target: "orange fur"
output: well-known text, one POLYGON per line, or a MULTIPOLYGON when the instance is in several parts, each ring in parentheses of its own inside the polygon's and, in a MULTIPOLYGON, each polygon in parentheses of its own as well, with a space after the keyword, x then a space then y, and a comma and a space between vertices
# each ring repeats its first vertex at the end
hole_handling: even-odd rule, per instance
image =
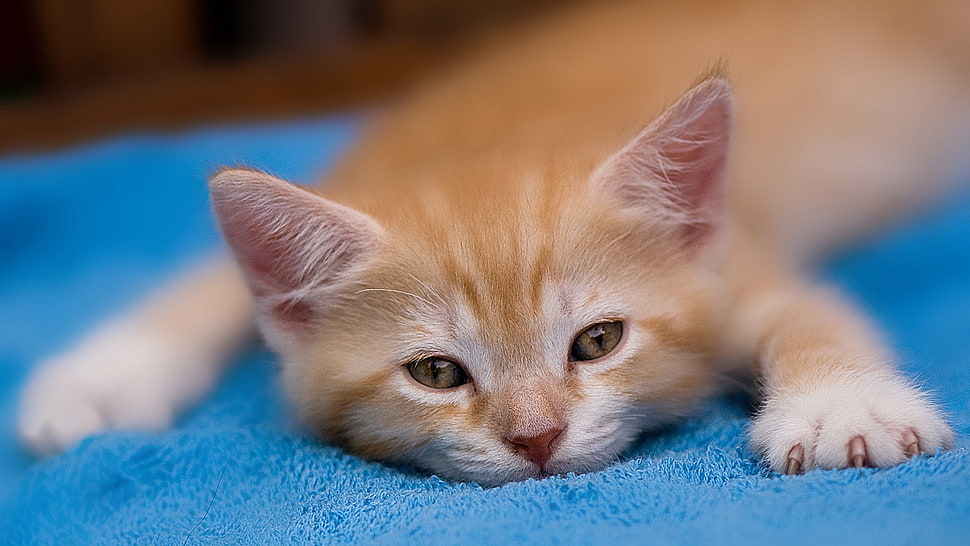
POLYGON ((414 465, 448 477, 493 484, 552 473, 597 469, 613 460, 642 430, 686 414, 699 400, 723 387, 725 376, 753 369, 765 387, 766 401, 752 431, 754 444, 778 471, 850 465, 844 446, 863 436, 870 449, 866 463, 885 466, 903 461, 917 435, 916 452, 949 446, 952 434, 925 398, 892 373, 891 359, 869 327, 837 298, 801 281, 795 267, 942 189, 951 143, 968 105, 967 35, 952 19, 967 6, 956 2, 915 9, 904 2, 750 2, 621 3, 579 7, 543 25, 499 36, 469 62, 428 83, 379 120, 318 190, 304 192, 262 173, 223 171, 211 181, 216 212, 252 286, 263 332, 283 360, 284 383, 304 422, 328 439, 366 457, 414 465), (569 349, 579 331, 602 321, 623 321, 623 339, 607 356, 588 362, 572 362, 569 349), (409 377, 407 365, 430 356, 460 363, 471 382, 437 391, 409 377), (729 66, 740 102, 734 107, 723 71, 707 69, 719 57, 729 66), (665 111, 661 110, 706 69, 709 74, 665 111))
MULTIPOLYGON (((483 58, 428 85, 379 122, 333 174, 325 193, 374 217, 389 233, 381 259, 394 265, 361 284, 467 304, 474 330, 456 333, 455 316, 438 317, 450 326, 434 335, 468 335, 482 354, 494 384, 524 384, 505 396, 479 391, 474 415, 464 403, 450 404, 445 414, 411 402, 387 403, 384 410, 359 404, 358 411, 384 423, 407 416, 402 427, 425 439, 416 454, 399 449, 393 457, 449 475, 491 481, 514 479, 520 471, 441 466, 423 460, 448 433, 497 439, 527 411, 539 412, 539 420, 577 410, 589 396, 629 397, 631 418, 641 425, 687 412, 694 401, 718 387, 718 377, 754 359, 768 384, 777 388, 807 380, 837 381, 840 374, 889 369, 881 346, 843 305, 802 284, 786 266, 872 225, 879 215, 912 199, 916 175, 928 182, 944 178, 946 171, 928 169, 952 135, 951 113, 965 107, 966 77, 935 56, 942 41, 928 42, 917 32, 886 34, 886 22, 860 6, 849 8, 815 2, 781 7, 771 3, 747 2, 737 7, 629 5, 583 8, 544 28, 490 48, 483 58), (587 186, 596 169, 637 132, 677 90, 718 56, 726 56, 742 99, 729 178, 735 235, 722 266, 688 261, 663 237, 638 232, 633 219, 590 198, 587 186), (580 380, 548 363, 557 347, 541 347, 554 314, 542 306, 547 287, 572 284, 590 292, 584 304, 614 290, 636 303, 629 321, 639 326, 642 346, 621 365, 580 380), (817 213, 834 206, 838 233, 814 234, 817 213), (521 410, 524 399, 541 406, 556 396, 536 394, 557 389, 567 398, 557 410, 521 410), (854 143, 819 163, 819 146, 836 137, 854 143), (853 188, 861 188, 867 201, 877 189, 883 201, 860 205, 853 188), (886 177, 878 162, 889 161, 900 170, 886 177)), ((414 303, 409 296, 383 294, 381 300, 342 307, 355 315, 372 308, 359 335, 352 327, 339 336, 362 336, 351 351, 364 352, 375 330, 405 337, 417 325, 401 319, 399 306, 414 303)), ((320 391, 348 389, 354 400, 373 399, 389 387, 363 379, 374 364, 363 364, 343 382, 319 378, 320 391)), ((324 423, 333 418, 316 389, 313 398, 296 394, 296 401, 324 423)), ((330 369, 316 360, 287 370, 291 383, 330 369)), ((401 430, 371 429, 354 433, 376 444, 397 442, 401 430)), ((327 337, 313 354, 333 350, 327 337)), ((337 324, 353 324, 353 318, 338 313, 337 324)), ((558 470, 582 468, 573 459, 558 470)), ((881 4, 887 12, 908 8, 881 4)))

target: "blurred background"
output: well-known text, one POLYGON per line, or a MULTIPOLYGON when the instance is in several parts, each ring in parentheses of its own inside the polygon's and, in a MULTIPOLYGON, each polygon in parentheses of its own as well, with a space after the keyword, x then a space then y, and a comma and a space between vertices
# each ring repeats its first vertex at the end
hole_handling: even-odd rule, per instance
MULTIPOLYGON (((14 442, 14 418, 19 390, 35 364, 67 348, 98 322, 119 312, 188 263, 220 247, 209 210, 205 178, 221 165, 253 165, 298 183, 313 181, 354 138, 360 119, 330 113, 352 110, 399 91, 453 60, 494 30, 575 3, 603 0, 0 0, 0 257, 0 498, 35 461, 14 442), (150 133, 184 129, 171 136, 150 133), (245 123, 280 119, 283 123, 245 123)), ((968 270, 970 262, 970 194, 966 191, 932 222, 894 236, 833 266, 827 274, 852 291, 899 345, 934 366, 907 368, 936 389, 963 431, 969 430, 966 354, 970 354, 968 270)), ((271 357, 263 355, 235 371, 224 389, 179 426, 205 428, 218 421, 249 426, 278 418, 264 411, 270 402, 253 403, 253 393, 276 376, 271 357)), ((970 0, 941 0, 926 6, 918 0, 886 0, 887 5, 911 3, 915 16, 899 19, 902 26, 916 26, 941 3, 965 6, 970 0)), ((798 70, 767 74, 780 85, 805 85, 798 70)), ((967 17, 942 17, 963 31, 967 17)), ((788 96, 779 96, 767 105, 784 109, 788 96)), ((725 5, 721 0, 703 0, 703 8, 725 5)), ((280 401, 278 393, 261 390, 258 395, 280 401)))
POLYGON ((259 119, 322 112, 351 107, 397 89, 445 61, 483 30, 566 2, 562 0, 138 0, 0 0, 0 153, 48 148, 133 128, 173 128, 206 121, 259 119))

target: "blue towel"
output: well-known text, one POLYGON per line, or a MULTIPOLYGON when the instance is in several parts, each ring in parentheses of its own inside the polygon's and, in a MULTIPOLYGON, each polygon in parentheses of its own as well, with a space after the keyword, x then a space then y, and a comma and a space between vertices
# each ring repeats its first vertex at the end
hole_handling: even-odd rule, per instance
POLYGON ((86 440, 76 448, 49 460, 33 461, 12 439, 16 394, 35 362, 64 348, 94 324, 120 310, 188 262, 219 247, 202 180, 219 165, 253 165, 295 181, 310 182, 355 135, 357 119, 334 118, 243 127, 226 126, 172 135, 127 135, 76 148, 37 155, 0 158, 0 516, 0 542, 12 544, 193 543, 598 543, 603 542, 749 544, 769 536, 793 545, 826 540, 846 544, 966 543, 970 538, 970 365, 970 193, 964 192, 930 216, 908 224, 833 262, 823 274, 866 308, 896 342, 906 372, 934 391, 958 432, 957 448, 932 458, 918 458, 891 470, 817 471, 793 478, 768 472, 745 443, 750 409, 742 396, 713 399, 699 415, 646 437, 621 460, 601 471, 484 488, 364 461, 308 439, 294 426, 278 388, 272 355, 258 349, 244 356, 210 396, 166 433, 110 432, 86 440))

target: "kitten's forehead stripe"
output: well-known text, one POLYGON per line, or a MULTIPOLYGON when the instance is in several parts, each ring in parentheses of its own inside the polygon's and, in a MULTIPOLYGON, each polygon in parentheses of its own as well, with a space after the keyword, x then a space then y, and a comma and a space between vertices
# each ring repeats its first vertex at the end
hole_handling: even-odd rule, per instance
POLYGON ((484 302, 487 295, 483 294, 481 288, 471 275, 453 268, 451 272, 454 280, 474 316, 479 317, 484 317, 489 306, 484 302))
POLYGON ((546 320, 545 299, 546 285, 555 277, 550 273, 556 269, 564 269, 561 264, 553 265, 557 261, 555 242, 563 237, 558 232, 562 210, 556 210, 555 201, 547 197, 533 198, 533 194, 543 194, 543 189, 534 188, 517 194, 505 194, 502 199, 485 198, 477 205, 488 213, 470 218, 441 214, 429 215, 421 224, 433 226, 433 240, 443 282, 452 286, 476 320, 489 326, 483 330, 500 332, 506 340, 522 339, 535 324, 546 320))

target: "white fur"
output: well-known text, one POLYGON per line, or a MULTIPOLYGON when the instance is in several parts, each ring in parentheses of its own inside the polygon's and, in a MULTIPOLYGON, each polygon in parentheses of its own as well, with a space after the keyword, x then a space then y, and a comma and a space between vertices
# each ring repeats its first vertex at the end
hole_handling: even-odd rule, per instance
POLYGON ((94 331, 68 352, 40 364, 23 391, 17 429, 24 443, 40 454, 53 454, 71 447, 82 438, 110 429, 161 429, 170 425, 177 412, 198 399, 213 385, 223 365, 252 330, 252 313, 246 289, 230 261, 221 258, 213 262, 202 264, 131 311, 94 331))
POLYGON ((800 444, 804 450, 803 470, 818 468, 845 468, 852 465, 848 445, 853 438, 862 437, 865 443, 867 464, 882 467, 895 465, 907 460, 905 436, 909 430, 917 435, 922 453, 932 454, 940 447, 950 447, 953 440, 952 432, 924 394, 901 379, 888 374, 859 374, 818 384, 769 393, 763 409, 755 420, 751 432, 752 443, 763 453, 774 470, 781 472, 786 470, 791 449, 800 444))
POLYGON ((71 447, 84 437, 110 429, 138 429, 161 430, 170 425, 177 411, 203 394, 213 383, 221 363, 207 348, 195 346, 183 339, 168 338, 134 321, 110 323, 82 341, 74 351, 44 362, 25 388, 21 402, 18 430, 23 441, 40 454, 52 454, 71 447))

